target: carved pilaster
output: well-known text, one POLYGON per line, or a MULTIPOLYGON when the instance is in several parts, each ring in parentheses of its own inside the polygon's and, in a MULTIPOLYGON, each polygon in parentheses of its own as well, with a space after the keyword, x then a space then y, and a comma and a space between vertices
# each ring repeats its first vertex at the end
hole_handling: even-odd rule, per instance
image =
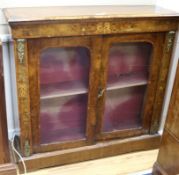
POLYGON ((167 47, 166 51, 169 52, 170 52, 170 51, 172 48, 175 36, 175 31, 170 31, 169 33, 168 31, 167 38, 167 47))
POLYGON ((17 39, 16 42, 15 46, 16 58, 16 67, 17 81, 18 101, 19 109, 20 125, 21 137, 20 135, 21 141, 21 147, 23 156, 30 156, 31 152, 31 127, 30 108, 29 88, 28 70, 28 66, 27 49, 27 43, 25 39, 17 39))
POLYGON ((163 50, 163 56, 161 59, 160 71, 159 76, 158 84, 159 84, 156 94, 157 94, 155 100, 155 107, 154 111, 155 111, 153 114, 151 127, 150 132, 152 134, 154 134, 158 132, 160 121, 162 109, 164 96, 165 94, 166 85, 167 81, 167 77, 170 64, 171 57, 172 51, 173 46, 175 37, 175 31, 168 31, 165 36, 165 40, 163 50))

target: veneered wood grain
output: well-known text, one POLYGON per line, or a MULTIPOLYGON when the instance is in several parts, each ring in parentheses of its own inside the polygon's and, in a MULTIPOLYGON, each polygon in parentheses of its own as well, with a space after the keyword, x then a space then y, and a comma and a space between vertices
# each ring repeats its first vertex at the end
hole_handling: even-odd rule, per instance
POLYGON ((168 114, 167 120, 166 121, 165 128, 167 128, 174 136, 175 134, 175 137, 179 139, 179 128, 178 130, 179 122, 179 109, 178 111, 179 105, 179 77, 178 79, 179 75, 179 63, 178 65, 176 75, 175 81, 173 89, 172 96, 170 103, 168 114))
POLYGON ((76 175, 89 175, 93 174, 104 175, 120 175, 118 174, 126 175, 128 174, 141 172, 143 170, 147 170, 151 168, 156 159, 158 152, 157 148, 156 150, 141 151, 132 153, 126 153, 126 154, 109 157, 96 160, 87 161, 68 165, 64 165, 56 167, 47 168, 39 170, 29 173, 29 175, 42 175, 46 174, 60 175, 58 174, 69 175, 73 174, 76 175))
MULTIPOLYGON (((149 132, 151 126, 153 125, 152 120, 153 113, 155 110, 155 104, 154 104, 156 97, 156 92, 157 88, 159 85, 163 87, 164 86, 165 88, 166 84, 164 84, 164 85, 159 82, 159 73, 161 69, 162 71, 161 62, 162 52, 164 48, 163 41, 164 43, 165 33, 161 32, 163 33, 160 33, 152 34, 153 41, 151 42, 153 46, 153 49, 150 62, 149 72, 149 76, 147 88, 145 97, 144 102, 144 109, 142 113, 143 117, 142 116, 143 122, 143 128, 149 132)), ((154 117, 156 117, 155 120, 160 120, 161 116, 161 110, 159 114, 159 115, 154 117)), ((160 104, 161 106, 163 105, 161 104, 160 104)))
MULTIPOLYGON (((166 174, 171 175, 175 175, 179 173, 179 150, 179 140, 175 138, 175 136, 167 129, 165 129, 162 137, 162 141, 161 143, 159 152, 157 162, 163 171, 167 173, 166 174)), ((166 175, 163 173, 161 171, 162 175, 166 175)))
POLYGON ((138 6, 121 6, 117 5, 109 6, 110 5, 106 6, 102 5, 104 6, 75 6, 43 7, 37 7, 15 8, 9 8, 4 10, 5 13, 9 23, 17 22, 42 21, 62 20, 62 21, 66 20, 85 19, 99 19, 116 18, 120 18, 151 17, 174 17, 179 15, 175 12, 170 10, 155 6, 144 5, 138 6))
POLYGON ((91 95, 91 96, 88 101, 88 110, 87 127, 87 131, 88 143, 94 143, 96 140, 96 128, 98 120, 96 111, 97 111, 98 104, 98 100, 99 86, 100 72, 101 62, 101 58, 102 44, 101 46, 102 41, 103 41, 101 36, 96 36, 92 39, 91 58, 91 65, 90 74, 89 91, 91 95))
POLYGON ((148 132, 141 127, 137 127, 139 128, 134 128, 122 130, 115 131, 109 132, 102 132, 96 135, 96 139, 100 141, 105 141, 113 139, 121 139, 130 138, 142 135, 148 134, 148 132))
POLYGON ((14 45, 15 61, 16 67, 17 87, 18 100, 19 116, 21 132, 20 136, 21 140, 21 147, 23 156, 27 156, 27 154, 31 154, 32 152, 32 146, 31 119, 32 113, 31 115, 30 106, 30 99, 29 86, 28 67, 28 57, 27 44, 26 40, 23 40, 22 52, 19 54, 19 42, 21 42, 21 40, 15 40, 14 45), (23 58, 22 62, 20 59, 20 55, 22 53, 23 57, 23 58), (27 147, 24 146, 26 145, 27 147))
POLYGON ((178 65, 175 80, 169 107, 167 118, 165 125, 165 128, 163 134, 159 152, 156 164, 154 166, 154 174, 157 175, 161 175, 159 174, 166 175, 164 174, 173 175, 179 174, 179 127, 178 128, 179 120, 178 110, 179 100, 179 63, 178 65))
POLYGON ((102 34, 114 34, 121 33, 144 32, 159 32, 177 29, 178 14, 169 10, 163 9, 159 7, 153 6, 89 6, 87 7, 83 6, 75 7, 56 7, 22 8, 14 8, 4 9, 5 14, 10 25, 12 29, 13 38, 35 38, 44 37, 67 36, 91 35, 102 34))
POLYGON ((34 145, 33 149, 33 153, 40 153, 54 151, 59 150, 63 150, 71 148, 83 147, 87 145, 87 143, 86 139, 80 139, 82 140, 67 141, 54 143, 44 144, 39 144, 34 145))
POLYGON ((19 23, 12 26, 11 26, 13 38, 34 38, 46 37, 69 36, 75 36, 94 35, 112 34, 125 33, 133 33, 156 32, 160 32, 172 30, 176 30, 178 26, 177 25, 177 19, 159 18, 155 19, 151 18, 147 19, 139 18, 132 18, 122 19, 118 18, 120 19, 110 19, 106 20, 102 19, 100 21, 98 20, 87 21, 85 20, 73 21, 63 22, 57 22, 55 21, 32 24, 24 24, 26 23, 19 24, 19 23))
POLYGON ((34 43, 29 40, 28 43, 27 47, 30 52, 28 52, 28 73, 29 85, 30 103, 31 119, 30 119, 32 130, 33 147, 37 147, 37 146, 39 143, 40 132, 39 131, 39 121, 40 123, 39 117, 40 99, 39 89, 40 89, 38 73, 39 63, 39 58, 35 59, 34 59, 36 54, 37 54, 36 50, 38 47, 39 43, 37 42, 34 43), (33 45, 30 44, 32 43, 33 45))
MULTIPOLYGON (((150 132, 152 133, 156 133, 158 130, 160 122, 160 119, 162 108, 165 92, 167 81, 169 69, 171 58, 172 50, 175 36, 175 32, 173 35, 171 39, 169 35, 169 31, 165 36, 165 39, 163 47, 163 54, 160 60, 160 70, 158 79, 158 83, 156 93, 155 101, 154 110, 152 118, 152 120, 150 132)), ((176 31, 172 31, 174 32, 176 31)))
MULTIPOLYGON (((37 169, 54 166, 61 165, 89 160, 111 156, 125 153, 144 150, 154 149, 158 147, 160 143, 160 137, 157 133, 156 135, 146 135, 138 137, 135 137, 131 139, 116 140, 104 142, 100 142, 95 145, 85 146, 85 147, 69 149, 65 150, 49 152, 45 153, 35 154, 34 155, 27 158, 24 158, 28 171, 33 171, 37 169)), ((22 163, 20 161, 19 165, 22 172, 22 163)))

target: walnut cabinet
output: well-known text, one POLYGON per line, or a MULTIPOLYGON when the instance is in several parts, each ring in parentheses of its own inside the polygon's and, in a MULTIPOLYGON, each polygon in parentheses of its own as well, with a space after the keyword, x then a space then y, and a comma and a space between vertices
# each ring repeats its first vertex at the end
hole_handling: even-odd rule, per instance
POLYGON ((4 11, 11 28, 13 39, 16 65, 17 87, 19 111, 21 152, 25 159, 28 168, 33 169, 109 156, 132 151, 151 149, 158 147, 160 140, 158 130, 165 90, 172 49, 178 22, 178 14, 153 6, 134 6, 128 7, 124 6, 92 6, 90 7, 59 7, 37 8, 19 8, 5 9, 4 11))

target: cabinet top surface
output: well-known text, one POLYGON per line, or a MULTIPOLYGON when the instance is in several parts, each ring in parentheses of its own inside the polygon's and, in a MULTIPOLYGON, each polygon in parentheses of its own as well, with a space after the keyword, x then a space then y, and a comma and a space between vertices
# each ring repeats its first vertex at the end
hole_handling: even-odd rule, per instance
POLYGON ((179 17, 179 13, 159 7, 155 6, 63 6, 59 7, 37 7, 15 8, 10 8, 4 9, 4 12, 7 19, 9 23, 22 22, 48 21, 65 20, 74 20, 87 19, 118 18, 134 18, 161 17, 179 17))

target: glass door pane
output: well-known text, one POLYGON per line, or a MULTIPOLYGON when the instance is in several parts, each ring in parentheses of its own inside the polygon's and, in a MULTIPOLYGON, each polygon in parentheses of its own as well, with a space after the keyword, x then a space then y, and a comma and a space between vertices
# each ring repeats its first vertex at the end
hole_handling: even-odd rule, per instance
POLYGON ((89 73, 89 66, 90 54, 88 49, 84 47, 69 47, 65 48, 47 48, 41 52, 40 61, 40 140, 42 144, 44 143, 59 142, 68 141, 85 138, 86 123, 87 111, 88 89, 89 73))
POLYGON ((140 127, 142 123, 141 115, 142 111, 144 98, 148 80, 151 53, 152 51, 152 45, 148 43, 142 42, 140 43, 120 43, 112 44, 109 49, 108 66, 108 73, 106 95, 105 107, 103 125, 103 129, 102 127, 103 132, 109 132, 117 130, 127 129, 140 127))

